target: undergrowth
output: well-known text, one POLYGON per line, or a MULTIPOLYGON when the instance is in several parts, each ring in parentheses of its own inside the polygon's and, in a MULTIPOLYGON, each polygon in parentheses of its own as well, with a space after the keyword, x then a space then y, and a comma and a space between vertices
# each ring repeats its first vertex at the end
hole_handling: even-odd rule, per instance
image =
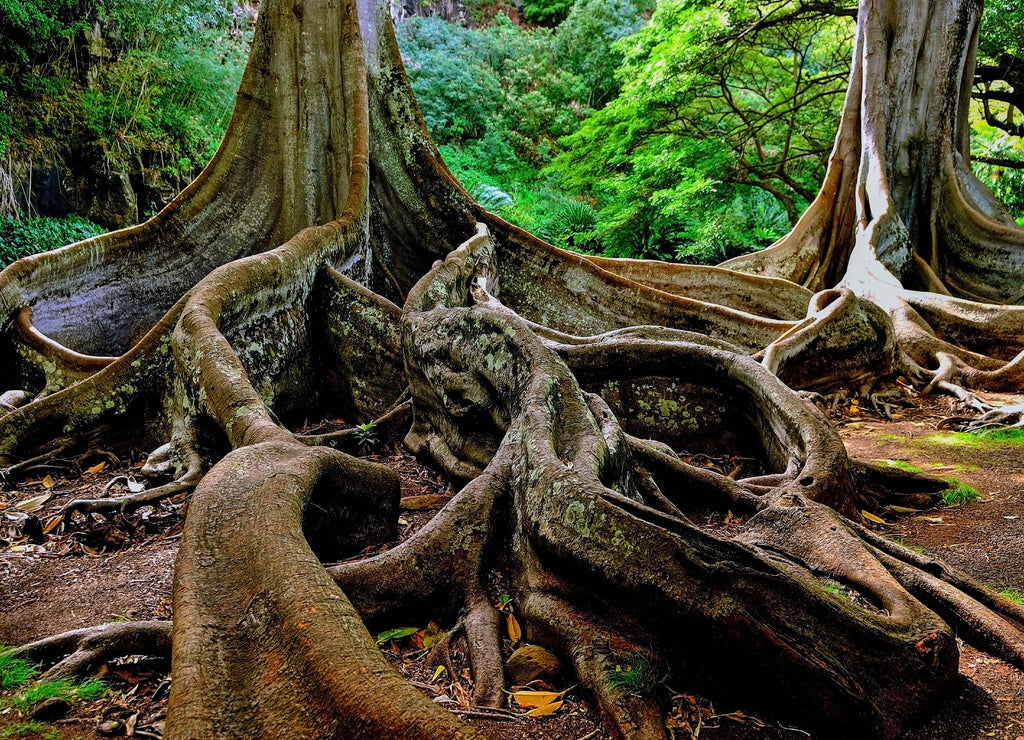
POLYGON ((650 692, 658 682, 655 670, 648 657, 638 652, 626 656, 621 662, 617 662, 612 670, 607 670, 604 674, 604 679, 611 687, 632 695, 642 695, 650 692))
POLYGON ((957 506, 979 500, 982 496, 975 488, 953 477, 946 479, 952 488, 942 493, 942 497, 946 506, 957 506))
POLYGON ((106 693, 108 687, 99 679, 94 678, 79 682, 68 679, 49 680, 40 678, 39 670, 29 662, 4 653, 5 647, 0 646, 0 711, 9 721, 0 733, 1 739, 26 736, 33 734, 47 738, 56 737, 57 733, 48 725, 27 719, 30 710, 39 703, 52 698, 60 698, 72 704, 98 699, 106 693))
POLYGON ((82 217, 74 216, 63 219, 43 217, 19 220, 6 216, 0 216, 0 269, 25 256, 47 251, 103 233, 105 229, 82 217))

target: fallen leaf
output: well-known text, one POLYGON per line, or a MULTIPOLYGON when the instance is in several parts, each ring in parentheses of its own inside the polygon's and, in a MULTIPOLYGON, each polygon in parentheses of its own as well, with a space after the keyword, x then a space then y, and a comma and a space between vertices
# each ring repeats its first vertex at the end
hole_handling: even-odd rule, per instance
POLYGON ((46 475, 42 481, 42 484, 45 488, 50 489, 54 487, 55 483, 53 479, 50 475, 46 475))
POLYGON ((63 515, 59 514, 54 516, 47 520, 47 521, 43 528, 43 533, 48 534, 54 530, 60 524, 63 519, 63 515))
POLYGON ((513 615, 509 614, 507 617, 507 623, 508 633, 510 638, 514 644, 520 642, 522 635, 521 629, 517 621, 513 615))
POLYGON ((907 515, 908 514, 915 514, 920 513, 921 510, 912 508, 895 505, 891 505, 887 508, 894 513, 907 515))
POLYGON ((430 622, 426 628, 418 633, 417 636, 421 637, 419 647, 427 649, 431 648, 443 637, 444 633, 435 622, 430 622))
POLYGON ((536 717, 549 715, 555 713, 563 705, 563 701, 557 701, 532 709, 525 714, 528 716, 532 716, 536 717))
POLYGON ((861 510, 861 514, 865 520, 877 524, 888 525, 888 523, 883 519, 865 510, 861 510))
POLYGON ((15 545, 9 548, 11 552, 34 552, 32 553, 46 552, 45 547, 33 544, 25 544, 23 545, 15 545))
POLYGON ((133 479, 129 478, 127 481, 127 486, 130 492, 137 493, 145 490, 146 486, 144 482, 138 482, 133 479))
POLYGON ((547 705, 559 699, 561 695, 557 692, 545 691, 521 691, 510 694, 521 708, 541 707, 547 705))
POLYGON ((934 516, 935 517, 923 516, 919 516, 914 519, 921 521, 932 524, 940 524, 944 521, 942 517, 934 516))
POLYGON ((431 682, 436 682, 441 675, 441 674, 445 672, 446 670, 445 666, 439 664, 432 675, 431 682))
POLYGON ((419 629, 415 627, 407 627, 405 628, 397 628, 384 631, 378 634, 377 638, 377 642, 380 643, 409 636, 415 634, 419 629))
POLYGON ((51 494, 44 494, 39 496, 33 497, 20 502, 14 506, 17 510, 29 513, 36 511, 42 508, 43 504, 51 498, 51 494))
POLYGON ((105 469, 106 465, 105 460, 85 470, 85 474, 94 474, 99 472, 105 469))

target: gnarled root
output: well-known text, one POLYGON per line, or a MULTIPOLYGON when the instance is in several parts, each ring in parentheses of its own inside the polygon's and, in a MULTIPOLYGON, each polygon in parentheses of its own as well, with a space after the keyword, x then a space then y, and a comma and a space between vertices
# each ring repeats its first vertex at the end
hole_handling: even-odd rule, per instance
POLYGON ((27 644, 6 652, 6 656, 24 659, 32 662, 51 666, 43 673, 45 679, 87 675, 104 663, 114 659, 136 655, 171 657, 171 621, 142 621, 137 622, 118 622, 74 630, 27 644))

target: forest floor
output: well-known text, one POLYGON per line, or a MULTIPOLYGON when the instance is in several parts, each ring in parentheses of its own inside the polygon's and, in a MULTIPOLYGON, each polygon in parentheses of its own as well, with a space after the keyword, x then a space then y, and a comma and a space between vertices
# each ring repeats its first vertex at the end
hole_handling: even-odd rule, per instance
MULTIPOLYGON (((79 460, 53 461, 0 484, 0 644, 15 645, 75 628, 118 620, 170 619, 173 563, 188 502, 184 495, 155 507, 145 507, 129 516, 76 516, 70 524, 58 518, 62 507, 73 498, 115 495, 140 486, 141 452, 92 452, 79 460)), ((938 431, 936 423, 953 412, 950 400, 940 397, 918 397, 913 408, 899 410, 889 422, 848 403, 831 414, 853 457, 955 477, 982 494, 977 501, 899 517, 877 511, 886 522, 871 527, 920 551, 934 554, 1000 591, 1024 592, 1024 560, 1019 553, 1024 531, 1024 435, 992 439, 938 431)), ((101 697, 73 702, 69 713, 54 722, 33 723, 23 689, 0 686, 0 738, 12 737, 93 740, 113 734, 158 738, 162 733, 169 681, 167 662, 135 659, 108 666, 102 675, 108 689, 101 697)), ((548 716, 524 716, 524 707, 492 719, 468 711, 464 648, 454 639, 445 671, 429 665, 426 658, 439 633, 435 625, 408 625, 400 634, 379 643, 393 664, 422 690, 498 740, 602 740, 608 737, 580 692, 565 684, 529 686, 562 692, 562 706, 548 716)), ((962 646, 959 689, 924 726, 903 736, 900 740, 1024 740, 1024 674, 968 646, 962 646)), ((751 716, 740 707, 715 707, 703 697, 664 687, 675 737, 715 740, 775 740, 811 737, 807 732, 751 716)), ((403 540, 427 520, 454 492, 442 477, 395 445, 370 456, 393 467, 402 478, 404 508, 399 522, 403 540)))

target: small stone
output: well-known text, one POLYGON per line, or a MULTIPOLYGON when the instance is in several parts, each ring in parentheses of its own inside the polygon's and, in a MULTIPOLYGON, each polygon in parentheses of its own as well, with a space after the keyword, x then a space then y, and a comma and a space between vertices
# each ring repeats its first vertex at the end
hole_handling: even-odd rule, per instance
POLYGON ((518 649, 511 655, 506 663, 506 668, 512 681, 513 685, 523 685, 538 679, 549 681, 555 678, 561 669, 561 662, 556 656, 542 647, 534 645, 527 645, 518 649))
POLYGON ((51 697, 41 702, 33 707, 30 713, 31 719, 42 722, 51 722, 61 718, 68 714, 71 709, 70 703, 65 699, 58 697, 51 697))

